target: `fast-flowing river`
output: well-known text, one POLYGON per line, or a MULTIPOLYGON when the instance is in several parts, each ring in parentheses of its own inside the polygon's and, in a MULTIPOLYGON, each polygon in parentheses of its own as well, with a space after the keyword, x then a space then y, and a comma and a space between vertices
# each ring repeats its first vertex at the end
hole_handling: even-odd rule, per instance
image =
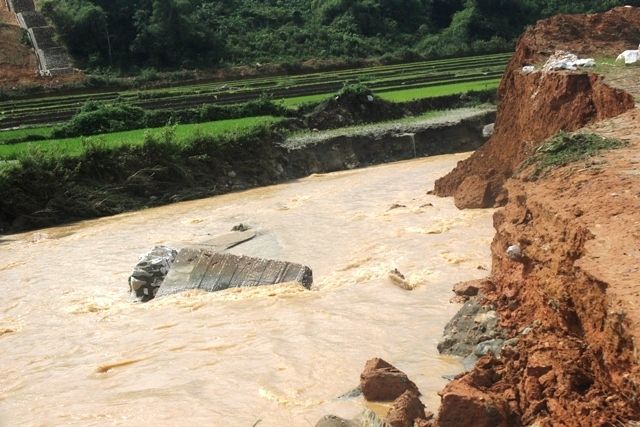
POLYGON ((423 401, 431 411, 438 407, 437 391, 447 382, 441 377, 461 370, 458 359, 439 356, 435 347, 444 326, 458 307, 449 303, 453 283, 487 276, 490 265, 491 211, 458 211, 450 200, 426 195, 434 181, 467 155, 449 155, 323 175, 316 175, 291 183, 0 238, 0 426, 254 426, 312 426, 325 414, 353 417, 363 410, 362 398, 336 399, 357 386, 366 359, 380 356, 406 372, 424 394, 423 401), (231 250, 235 253, 293 261, 309 265, 314 270, 315 290, 305 291, 290 285, 210 294, 181 294, 141 305, 129 302, 127 278, 139 255, 160 244, 180 246, 204 241, 225 233, 238 223, 248 224, 259 233, 258 237, 231 250), (387 274, 397 267, 417 289, 410 292, 393 285, 387 274))

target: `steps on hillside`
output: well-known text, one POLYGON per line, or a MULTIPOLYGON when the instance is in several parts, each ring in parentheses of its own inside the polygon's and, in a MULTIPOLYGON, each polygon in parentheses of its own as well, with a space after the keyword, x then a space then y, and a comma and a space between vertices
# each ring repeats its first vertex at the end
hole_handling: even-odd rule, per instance
POLYGON ((69 74, 73 73, 72 62, 65 48, 59 45, 55 38, 55 31, 53 27, 49 26, 45 18, 36 8, 33 0, 6 0, 10 10, 15 14, 18 22, 21 27, 27 30, 30 39, 38 59, 40 76, 52 76, 69 74))

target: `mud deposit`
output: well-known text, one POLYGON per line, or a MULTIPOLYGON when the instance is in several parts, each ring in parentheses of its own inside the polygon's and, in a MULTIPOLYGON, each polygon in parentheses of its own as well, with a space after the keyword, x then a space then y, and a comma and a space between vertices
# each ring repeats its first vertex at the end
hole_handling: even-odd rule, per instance
POLYGON ((1 238, 0 243, 0 280, 5 294, 0 301, 0 426, 33 425, 97 426, 198 425, 250 426, 260 420, 259 426, 312 426, 327 413, 352 418, 363 410, 361 398, 337 399, 355 387, 364 363, 374 354, 385 358, 408 374, 423 393, 423 400, 432 411, 440 404, 436 392, 447 383, 441 376, 455 374, 462 368, 458 359, 438 356, 436 346, 444 326, 459 306, 448 304, 454 282, 484 277, 489 264, 489 244, 492 234, 491 211, 458 211, 451 200, 426 195, 425 190, 467 155, 449 155, 310 177, 296 182, 1 238), (233 249, 233 253, 282 259, 311 265, 317 289, 310 291, 290 286, 228 291, 215 294, 179 294, 136 306, 128 302, 127 277, 139 254, 158 244, 185 245, 226 233, 237 223, 248 224, 259 233, 255 239, 233 249), (391 283, 388 273, 396 267, 415 289, 410 292, 391 283))

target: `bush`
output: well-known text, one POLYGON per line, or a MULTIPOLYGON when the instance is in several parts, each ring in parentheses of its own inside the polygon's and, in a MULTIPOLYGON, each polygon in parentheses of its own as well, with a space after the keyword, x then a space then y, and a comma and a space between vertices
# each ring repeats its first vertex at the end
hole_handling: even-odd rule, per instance
POLYGON ((52 135, 55 138, 60 138, 78 136, 85 136, 111 132, 127 130, 144 127, 145 110, 122 102, 106 103, 97 103, 93 101, 88 101, 76 115, 65 124, 53 130, 52 135))

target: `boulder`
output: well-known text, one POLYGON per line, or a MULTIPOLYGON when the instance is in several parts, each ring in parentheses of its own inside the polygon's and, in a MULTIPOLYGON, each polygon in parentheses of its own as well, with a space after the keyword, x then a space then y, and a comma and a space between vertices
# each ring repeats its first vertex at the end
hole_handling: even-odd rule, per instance
POLYGON ((360 385, 364 398, 368 401, 393 401, 409 390, 417 396, 420 394, 416 385, 408 379, 407 375, 382 359, 375 358, 366 362, 364 370, 361 375, 361 381, 360 385))
POLYGON ((409 389, 393 402, 393 404, 386 417, 386 422, 392 427, 413 427, 416 420, 425 420, 425 406, 420 400, 418 395, 409 389))
POLYGON ((509 409, 507 401, 499 400, 466 383, 456 381, 449 384, 442 393, 442 401, 436 425, 440 427, 506 427, 512 425, 509 421, 509 409))
POLYGON ((302 265, 281 261, 234 255, 227 253, 219 253, 205 247, 193 247, 180 250, 170 270, 157 293, 158 297, 169 295, 187 290, 198 289, 210 292, 214 292, 236 287, 250 287, 282 283, 295 282, 309 289, 313 283, 312 272, 310 268, 302 265))
POLYGON ((480 290, 486 287, 488 283, 488 279, 478 279, 480 280, 475 280, 457 283, 453 288, 454 293, 458 296, 467 298, 470 297, 477 296, 480 290))
POLYGON ((459 209, 474 209, 490 207, 491 203, 489 202, 490 184, 488 180, 477 175, 472 175, 465 178, 456 190, 454 194, 454 200, 455 206, 459 209))

